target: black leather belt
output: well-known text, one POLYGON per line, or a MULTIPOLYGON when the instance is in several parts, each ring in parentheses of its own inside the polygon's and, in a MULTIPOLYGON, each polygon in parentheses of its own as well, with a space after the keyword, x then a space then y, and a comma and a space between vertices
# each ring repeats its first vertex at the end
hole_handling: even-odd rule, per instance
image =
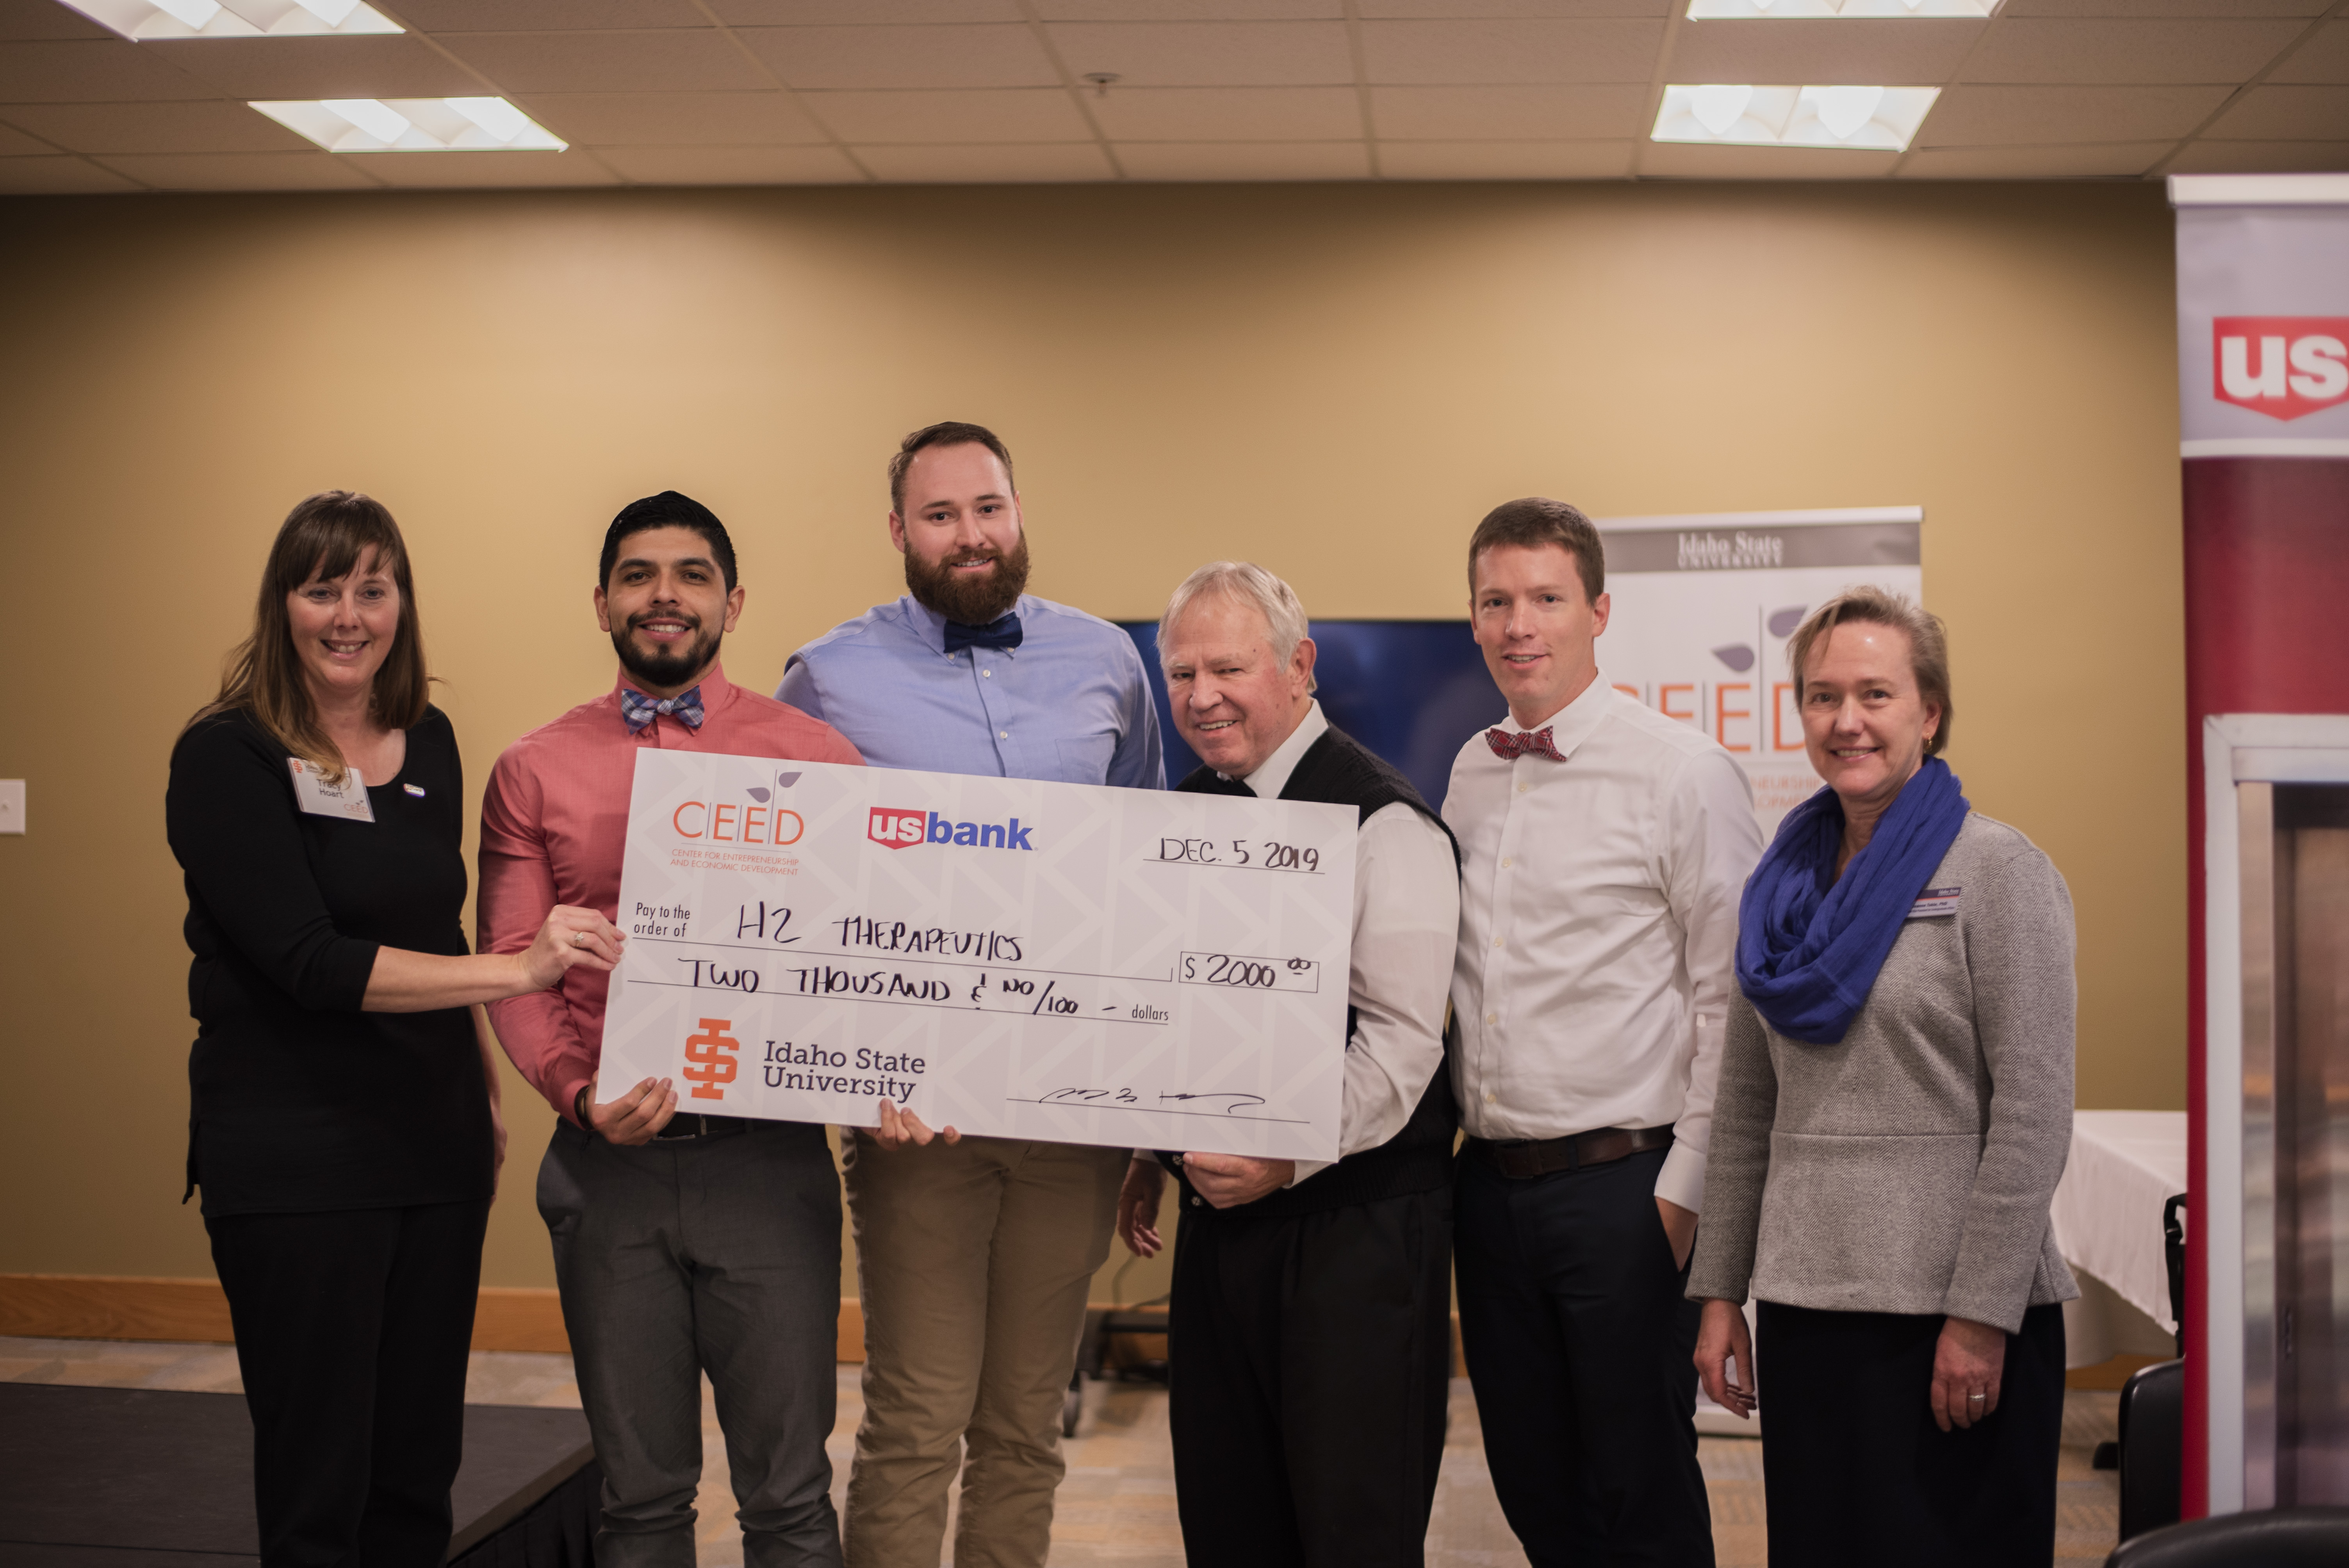
POLYGON ((752 1119, 678 1111, 654 1137, 654 1141, 681 1140, 705 1137, 718 1137, 741 1132, 753 1125, 752 1119))
POLYGON ((1487 1160, 1503 1176, 1521 1180, 1614 1162, 1637 1153, 1670 1147, 1673 1140, 1673 1128, 1667 1126, 1635 1130, 1605 1129, 1548 1140, 1500 1141, 1469 1138, 1467 1147, 1487 1160))

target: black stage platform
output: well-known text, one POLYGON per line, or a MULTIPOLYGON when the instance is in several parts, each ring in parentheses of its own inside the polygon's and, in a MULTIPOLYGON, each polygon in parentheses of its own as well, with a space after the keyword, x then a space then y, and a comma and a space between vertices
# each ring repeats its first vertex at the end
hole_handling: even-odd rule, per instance
MULTIPOLYGON (((245 1568, 259 1562, 251 1476, 251 1429, 243 1396, 0 1382, 0 1563, 16 1568, 245 1568)), ((452 1491, 456 1531, 450 1561, 465 1568, 587 1568, 599 1482, 584 1416, 575 1409, 468 1406, 462 1468, 452 1491)))

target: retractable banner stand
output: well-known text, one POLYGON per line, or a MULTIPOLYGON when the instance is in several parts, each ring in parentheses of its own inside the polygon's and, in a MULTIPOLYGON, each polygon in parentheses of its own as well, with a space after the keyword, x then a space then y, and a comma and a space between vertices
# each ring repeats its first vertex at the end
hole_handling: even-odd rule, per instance
POLYGON ((2291 1356, 2289 1307, 2275 1339, 2274 1226, 2261 1229, 2278 1176, 2256 1099, 2276 1093, 2245 1053, 2247 1008, 2262 979, 2245 927, 2263 918, 2242 859, 2260 850, 2245 825, 2246 782, 2317 778, 2322 750, 2278 762, 2292 738, 2336 722, 2307 717, 2349 714, 2349 175, 2176 177, 2169 181, 2177 229, 2190 830, 2189 1215, 2184 1507, 2188 1518, 2276 1504, 2277 1355, 2291 1356))
POLYGON ((1612 614, 1597 650, 1604 676, 1641 703, 1713 737, 1746 769, 1764 839, 1774 834, 1784 815, 1821 786, 1806 758, 1785 642, 1808 611, 1848 586, 1872 583, 1921 602, 1920 508, 1887 508, 1600 519, 1612 614))

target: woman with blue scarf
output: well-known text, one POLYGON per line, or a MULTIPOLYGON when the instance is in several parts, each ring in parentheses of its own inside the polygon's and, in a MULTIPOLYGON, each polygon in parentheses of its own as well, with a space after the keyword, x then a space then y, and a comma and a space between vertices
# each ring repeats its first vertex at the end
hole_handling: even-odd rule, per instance
POLYGON ((2074 924, 2067 888, 2050 861, 2019 831, 1972 811, 1940 753, 1950 738, 1951 701, 1941 623, 1899 596, 1857 588, 1813 612, 1788 644, 1809 759, 1827 786, 1788 815, 1741 898, 1736 975, 1689 1296, 1705 1302, 1696 1362, 1709 1396, 1742 1416, 1755 1408, 1760 1371, 1771 1391, 1764 1470, 1770 1560, 1810 1568, 2045 1563, 2053 1558, 2065 1349, 2060 1304, 2078 1292, 2050 1233, 2049 1204, 2068 1152, 2074 1091, 2074 924), (1741 1306, 1757 1300, 1759 1366, 1741 1306))

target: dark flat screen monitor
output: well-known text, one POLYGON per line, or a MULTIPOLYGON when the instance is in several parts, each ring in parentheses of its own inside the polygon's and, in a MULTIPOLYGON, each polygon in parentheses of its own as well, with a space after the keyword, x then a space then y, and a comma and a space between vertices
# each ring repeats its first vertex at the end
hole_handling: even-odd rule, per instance
MULTIPOLYGON (((1467 738, 1499 721, 1506 710, 1464 621, 1333 620, 1309 623, 1317 651, 1318 696, 1329 719, 1406 774, 1432 807, 1441 810, 1454 756, 1467 738)), ((1170 787, 1199 766, 1172 722, 1168 696, 1156 655, 1156 623, 1121 623, 1133 639, 1151 676, 1164 748, 1166 776, 1170 787)))

